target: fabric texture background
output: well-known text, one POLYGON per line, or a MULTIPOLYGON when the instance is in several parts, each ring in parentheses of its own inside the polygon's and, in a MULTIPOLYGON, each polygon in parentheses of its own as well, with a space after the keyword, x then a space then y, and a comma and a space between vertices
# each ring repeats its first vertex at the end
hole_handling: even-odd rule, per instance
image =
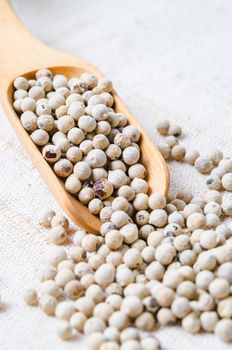
MULTIPOLYGON (((231 63, 232 59, 231 37, 232 29, 232 2, 225 0, 124 0, 112 1, 36 0, 29 2, 25 0, 13 0, 12 3, 18 15, 33 34, 50 46, 74 54, 95 64, 112 80, 117 91, 154 141, 158 141, 159 137, 155 130, 155 122, 164 117, 182 126, 184 133, 182 141, 187 148, 193 147, 205 154, 216 147, 224 151, 226 155, 231 155, 232 73, 231 63)), ((37 214, 42 207, 52 207, 59 210, 58 206, 9 125, 6 116, 0 110, 0 178, 0 293, 2 297, 3 305, 0 315, 0 338, 1 350, 47 350, 84 349, 80 341, 62 342, 55 335, 56 319, 45 316, 39 309, 26 307, 21 299, 22 290, 26 287, 37 285, 35 270, 44 263, 47 248, 46 233, 37 225, 37 214)), ((225 345, 213 336, 204 334, 193 336, 187 334, 179 327, 170 327, 156 331, 165 350, 197 350, 211 347, 215 350, 224 350, 231 349, 231 345, 225 345)), ((203 176, 198 174, 191 166, 174 163, 170 163, 171 182, 171 190, 175 192, 186 188, 202 198, 206 190, 203 176)))

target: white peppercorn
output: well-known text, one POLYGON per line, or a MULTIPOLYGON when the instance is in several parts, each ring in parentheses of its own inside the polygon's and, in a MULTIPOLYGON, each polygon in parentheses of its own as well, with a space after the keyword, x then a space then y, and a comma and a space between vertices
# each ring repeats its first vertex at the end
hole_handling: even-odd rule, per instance
POLYGON ((123 258, 122 254, 119 252, 110 252, 106 258, 106 262, 109 264, 113 265, 114 267, 118 267, 121 263, 122 265, 123 258))
MULTIPOLYGON (((136 327, 141 330, 143 331, 150 332, 154 329, 155 325, 155 319, 151 312, 144 312, 136 318, 135 323, 136 327)), ((125 342, 124 344, 126 344, 125 342)))
MULTIPOLYGON (((106 222, 110 220, 113 213, 113 211, 112 207, 108 206, 101 209, 100 214, 99 214, 101 222, 106 222)), ((113 220, 118 223, 119 221, 120 223, 120 214, 119 217, 113 218, 113 220)), ((116 227, 114 223, 114 222, 111 223, 113 224, 115 228, 116 227)), ((122 226, 124 223, 123 221, 122 226)))
POLYGON ((208 332, 213 332, 217 323, 219 319, 217 313, 214 311, 204 311, 200 316, 201 325, 203 329, 204 330, 208 332))
POLYGON ((32 306, 37 305, 38 301, 38 297, 37 292, 35 289, 29 288, 25 290, 24 289, 23 295, 23 299, 26 304, 32 306))
POLYGON ((95 277, 96 283, 103 287, 104 288, 114 281, 115 273, 115 269, 112 265, 108 264, 104 264, 100 266, 95 273, 95 277))
POLYGON ((172 303, 174 299, 175 294, 173 290, 169 287, 165 286, 161 286, 156 292, 154 296, 155 296, 157 303, 162 307, 169 307, 172 303))
POLYGON ((229 283, 228 281, 222 278, 216 278, 210 283, 209 287, 209 291, 211 295, 217 299, 221 299, 227 297, 230 292, 229 283))
POLYGON ((77 263, 74 270, 74 273, 77 278, 81 278, 83 276, 87 273, 92 273, 92 269, 89 265, 89 264, 83 261, 82 261, 78 263, 77 263))
POLYGON ((201 327, 201 323, 199 318, 196 313, 193 312, 189 314, 182 319, 182 325, 183 329, 190 333, 194 334, 199 332, 201 327))
POLYGON ((148 224, 150 215, 149 216, 149 212, 145 210, 141 210, 137 212, 135 216, 135 221, 138 226, 143 226, 147 224, 148 224))
POLYGON ((58 161, 59 160, 61 156, 61 152, 59 148, 57 146, 51 145, 47 145, 43 147, 42 152, 43 157, 50 163, 54 163, 58 161))
POLYGON ((103 167, 106 163, 106 161, 107 159, 105 154, 104 151, 103 151, 99 149, 94 149, 89 152, 86 158, 87 163, 93 168, 103 167))
POLYGON ((154 209, 150 214, 149 223, 157 227, 164 227, 167 222, 167 213, 162 209, 154 209))
POLYGON ((217 176, 221 179, 223 175, 224 175, 228 172, 222 167, 218 167, 214 168, 211 172, 212 177, 213 176, 217 176))
POLYGON ((121 311, 131 318, 135 318, 141 314, 143 310, 143 305, 140 299, 141 298, 139 298, 135 296, 127 296, 123 299, 121 307, 121 311))
POLYGON ((45 92, 43 88, 39 86, 34 86, 30 88, 28 92, 28 96, 33 99, 37 101, 38 100, 45 97, 45 92))
POLYGON ((143 350, 160 350, 160 343, 158 339, 154 336, 147 336, 149 337, 145 337, 141 339, 141 345, 143 350))
POLYGON ((53 248, 48 250, 47 253, 47 259, 50 264, 56 268, 59 263, 67 258, 67 256, 66 252, 63 247, 53 247, 53 248))
POLYGON ((200 269, 205 270, 213 270, 215 267, 217 263, 216 257, 209 251, 208 252, 204 252, 200 253, 197 260, 197 264, 198 264, 200 269))
POLYGON ((113 327, 107 327, 104 331, 104 337, 108 342, 113 341, 118 342, 120 338, 120 334, 117 328, 113 327))
POLYGON ((57 334, 61 339, 66 340, 70 340, 73 336, 73 332, 72 328, 67 321, 62 321, 61 323, 60 321, 57 327, 57 334))
POLYGON ((194 299, 196 296, 196 292, 197 292, 195 284, 191 281, 182 281, 177 287, 176 291, 178 295, 185 297, 190 300, 194 299))
POLYGON ((30 136, 32 140, 35 144, 39 146, 43 146, 48 143, 49 139, 49 137, 48 133, 44 130, 42 130, 38 129, 38 130, 33 131, 31 135, 30 136))
POLYGON ((217 310, 218 314, 221 318, 231 318, 232 316, 232 297, 228 297, 224 299, 223 299, 218 302, 217 310))
POLYGON ((75 329, 75 330, 79 332, 83 332, 85 322, 87 321, 87 318, 85 314, 81 312, 77 312, 73 314, 70 319, 70 326, 75 329))
POLYGON ((207 173, 211 171, 213 167, 213 163, 211 159, 207 157, 200 157, 196 159, 195 164, 195 168, 196 168, 198 172, 203 173, 207 173))
POLYGON ((163 265, 160 262, 156 261, 152 261, 147 267, 145 270, 145 275, 147 279, 152 280, 161 280, 163 278, 165 270, 163 265))
POLYGON ((157 130, 162 136, 166 136, 168 133, 168 131, 170 126, 170 122, 167 120, 163 120, 159 121, 156 125, 157 130))
POLYGON ((176 298, 173 302, 171 306, 171 310, 174 316, 175 316, 178 318, 183 319, 191 310, 190 304, 188 299, 184 297, 176 297, 176 298))
POLYGON ((137 239, 131 246, 131 248, 133 248, 138 249, 141 253, 142 251, 146 246, 146 242, 145 241, 141 239, 137 239))
POLYGON ((84 131, 85 132, 93 132, 91 131, 95 130, 97 123, 96 125, 96 120, 92 117, 88 115, 84 115, 80 117, 78 121, 78 127, 84 131))
POLYGON ((169 308, 162 308, 158 311, 157 315, 157 319, 160 325, 165 326, 176 321, 176 318, 172 312, 169 308))
POLYGON ((217 175, 213 175, 211 174, 208 178, 207 176, 206 183, 207 187, 211 190, 220 190, 221 186, 222 185, 221 180, 217 175))
POLYGON ((221 193, 215 190, 210 190, 209 192, 208 190, 205 196, 205 199, 207 203, 210 202, 215 202, 219 204, 221 204, 222 200, 222 196, 221 193))
MULTIPOLYGON (((29 97, 25 97, 25 98, 21 100, 21 99, 16 100, 15 103, 17 102, 21 103, 18 105, 20 106, 19 110, 19 112, 21 108, 22 113, 23 112, 30 111, 35 112, 36 108, 36 102, 33 98, 29 97)), ((14 106, 16 106, 15 104, 14 106)))
POLYGON ((55 173, 60 177, 68 177, 71 173, 73 169, 73 166, 71 162, 67 159, 60 159, 54 164, 54 168, 53 168, 55 173))
POLYGON ((68 83, 68 79, 63 75, 59 74, 55 75, 54 74, 53 81, 53 86, 55 90, 59 88, 60 87, 67 87, 68 83))
POLYGON ((167 286, 173 289, 176 289, 180 283, 184 280, 184 278, 180 272, 181 271, 174 269, 175 270, 170 269, 172 270, 166 270, 166 272, 164 274, 162 283, 166 286, 167 286))
POLYGON ((93 255, 88 258, 88 263, 93 270, 97 270, 105 261, 104 258, 96 254, 93 255))
POLYGON ((131 223, 124 225, 120 230, 120 232, 122 235, 125 243, 130 244, 131 244, 137 240, 138 238, 138 229, 136 225, 131 223))
POLYGON ((102 288, 96 284, 91 284, 87 289, 85 295, 87 296, 85 297, 91 298, 94 302, 96 304, 100 303, 104 301, 104 292, 102 288))
POLYGON ((67 219, 64 215, 57 214, 53 216, 51 222, 51 227, 60 226, 64 227, 66 230, 69 226, 69 223, 67 219))
MULTIPOLYGON (((16 100, 13 102, 13 107, 16 112, 20 114, 21 113, 23 112, 21 108, 21 105, 24 99, 22 98, 20 98, 16 100)), ((34 109, 32 108, 34 112, 35 108, 34 109)))
MULTIPOLYGON (((37 81, 35 86, 39 86, 40 87, 46 92, 50 92, 52 89, 52 82, 50 78, 48 77, 40 77, 37 81)), ((31 91, 31 90, 32 89, 28 90, 31 91)))
POLYGON ((138 142, 140 137, 140 132, 136 127, 132 125, 129 125, 127 126, 123 129, 122 134, 128 138, 130 138, 132 142, 138 142))
POLYGON ((140 266, 142 262, 142 256, 139 250, 138 250, 134 248, 131 248, 127 250, 124 255, 123 260, 126 265, 131 268, 136 268, 140 266))
MULTIPOLYGON (((100 94, 100 98, 101 96, 104 100, 107 107, 112 107, 114 103, 114 99, 112 95, 111 94, 107 92, 104 92, 100 94)), ((122 114, 118 113, 114 113, 117 114, 120 119, 120 115, 122 114)))
POLYGON ((130 146, 123 150, 122 157, 124 162, 129 165, 132 165, 137 163, 140 157, 140 153, 138 149, 136 147, 130 146))
POLYGON ((171 154, 171 149, 169 145, 168 144, 164 142, 161 142, 156 145, 158 149, 166 161, 170 156, 171 154))
POLYGON ((218 163, 220 164, 218 164, 220 168, 222 168, 228 173, 230 173, 232 170, 232 160, 229 158, 227 157, 223 159, 218 163))
POLYGON ((85 296, 80 298, 75 301, 75 306, 79 312, 82 312, 88 318, 92 315, 93 311, 95 305, 93 300, 89 297, 85 296))
POLYGON ((186 223, 189 230, 193 231, 199 229, 204 229, 205 225, 205 216, 203 214, 199 213, 193 213, 187 218, 187 222, 186 223))
POLYGON ((119 350, 120 348, 119 344, 117 342, 113 341, 109 341, 102 343, 102 345, 101 345, 99 350, 119 350))
POLYGON ((72 103, 71 103, 67 110, 67 113, 73 120, 78 121, 80 117, 84 115, 84 108, 82 104, 83 103, 81 103, 77 101, 76 101, 72 103))
POLYGON ((113 311, 112 307, 107 303, 103 302, 101 302, 95 306, 94 311, 93 313, 95 317, 97 317, 105 322, 107 322, 111 315, 112 315, 113 311))
POLYGON ((218 277, 226 279, 231 285, 232 279, 232 262, 226 262, 219 266, 219 267, 217 271, 217 273, 218 277))
MULTIPOLYGON (((108 322, 109 322, 109 326, 117 328, 120 331, 129 326, 129 321, 128 316, 124 313, 120 311, 115 311, 111 316, 108 322)), ((119 298, 123 299, 121 297, 116 295, 112 295, 112 296, 108 297, 108 299, 113 296, 119 298)))
POLYGON ((224 175, 221 180, 222 181, 222 185, 224 189, 228 191, 232 191, 232 173, 228 173, 224 175))
POLYGON ((153 193, 149 198, 149 206, 152 210, 159 209, 163 209, 165 207, 166 203, 166 199, 164 195, 157 193, 153 193))
POLYGON ((104 343, 104 337, 102 333, 98 332, 93 332, 95 333, 92 333, 86 337, 86 343, 87 349, 92 350, 100 350, 100 349, 104 343))
POLYGON ((209 249, 213 248, 217 246, 217 237, 216 233, 212 230, 208 230, 203 232, 200 238, 200 242, 201 246, 205 249, 209 249))
POLYGON ((215 327, 215 333, 222 341, 227 342, 232 342, 232 320, 228 319, 223 319, 218 321, 215 327))
POLYGON ((60 95, 62 94, 57 93, 53 93, 51 97, 49 99, 49 105, 53 111, 57 110, 59 107, 65 104, 65 100, 64 96, 60 95))
POLYGON ((196 261, 196 257, 197 259, 195 252, 189 249, 188 249, 184 251, 182 251, 179 255, 179 261, 180 261, 182 265, 188 265, 192 266, 196 261))
POLYGON ((129 223, 130 221, 130 217, 123 211, 120 210, 113 212, 111 216, 111 221, 115 226, 116 228, 120 228, 125 225, 129 223))
POLYGON ((65 268, 58 271, 56 277, 55 276, 55 281, 59 287, 63 287, 69 282, 75 279, 74 272, 69 269, 65 268))
POLYGON ((195 278, 196 274, 192 267, 188 266, 180 266, 179 271, 181 275, 182 275, 185 280, 195 281, 195 278))
POLYGON ((171 156, 174 160, 179 161, 183 161, 186 151, 184 147, 181 145, 175 145, 171 150, 171 156))
POLYGON ((68 259, 66 260, 65 260, 59 263, 58 266, 58 271, 64 269, 68 269, 72 271, 74 271, 75 264, 70 260, 68 259))
POLYGON ((121 268, 117 270, 116 275, 116 279, 117 283, 124 287, 134 282, 134 275, 132 271, 132 270, 127 267, 121 267, 121 268))
POLYGON ((46 209, 42 211, 39 216, 39 221, 40 225, 41 225, 45 227, 49 227, 51 226, 51 222, 52 218, 55 216, 55 211, 52 209, 46 209))
POLYGON ((53 268, 49 266, 45 266, 40 269, 39 270, 37 274, 38 278, 40 282, 43 282, 47 280, 51 280, 55 278, 56 273, 56 269, 53 268))
POLYGON ((103 207, 103 204, 101 200, 97 198, 92 199, 89 203, 88 206, 88 207, 91 213, 95 215, 98 215, 103 207))
POLYGON ((85 335, 89 335, 96 332, 102 333, 106 327, 106 325, 104 321, 100 318, 96 317, 92 317, 88 319, 87 320, 84 325, 84 333, 85 335))
MULTIPOLYGON (((121 295, 123 294, 123 290, 122 285, 121 287, 118 283, 114 282, 115 283, 111 283, 105 290, 105 294, 108 295, 116 294, 121 295)), ((122 258, 121 261, 122 263, 122 258)))
POLYGON ((24 128, 25 129, 29 132, 33 132, 34 131, 38 128, 37 123, 38 118, 37 117, 34 112, 29 111, 27 111, 23 113, 22 114, 20 117, 21 122, 24 128))
POLYGON ((18 77, 15 79, 13 84, 14 84, 15 89, 17 89, 28 90, 29 86, 27 79, 24 77, 20 77, 22 76, 18 77))
POLYGON ((142 164, 136 163, 138 164, 135 164, 129 167, 128 172, 129 177, 133 180, 135 178, 144 179, 147 173, 147 172, 145 168, 142 164))
POLYGON ((56 317, 61 319, 69 321, 71 317, 75 312, 76 311, 74 303, 71 301, 66 301, 66 300, 57 304, 55 312, 56 317))
POLYGON ((49 240, 54 243, 57 244, 61 244, 67 240, 67 234, 65 228, 61 226, 55 226, 54 228, 53 226, 49 233, 49 240))
POLYGON ((179 142, 177 138, 175 136, 171 135, 166 137, 165 138, 165 143, 167 143, 171 148, 174 147, 174 146, 179 144, 179 142))
POLYGON ((56 298, 50 295, 46 294, 44 295, 42 295, 39 300, 39 306, 41 310, 49 316, 53 316, 55 313, 56 308, 57 306, 57 302, 56 298))
POLYGON ((109 171, 108 175, 108 179, 111 184, 112 182, 112 184, 116 189, 122 187, 120 186, 126 185, 127 179, 127 177, 125 173, 121 170, 115 170, 113 171, 109 171))

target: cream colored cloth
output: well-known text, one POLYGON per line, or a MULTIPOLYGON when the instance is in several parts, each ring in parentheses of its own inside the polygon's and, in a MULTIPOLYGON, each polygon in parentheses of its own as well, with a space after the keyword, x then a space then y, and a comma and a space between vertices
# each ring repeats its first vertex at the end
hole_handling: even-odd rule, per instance
MULTIPOLYGON (((196 148, 204 154, 217 147, 229 155, 231 150, 232 104, 232 54, 231 43, 232 21, 232 2, 225 0, 120 0, 116 1, 52 0, 14 0, 13 5, 25 24, 31 32, 50 46, 66 51, 88 60, 96 65, 109 77, 114 81, 115 88, 154 141, 160 140, 155 130, 155 122, 164 117, 182 126, 184 131, 183 144, 188 148, 196 148)), ((37 214, 41 208, 49 207, 58 208, 50 193, 26 154, 1 111, 0 116, 0 277, 0 292, 4 306, 0 313, 0 350, 47 350, 84 349, 80 342, 74 341, 66 343, 59 340, 55 334, 56 320, 45 315, 38 309, 26 307, 20 298, 23 288, 37 284, 35 270, 43 264, 47 248, 45 233, 37 224, 37 214)), ((178 327, 169 327, 156 332, 165 350, 196 350, 210 348, 217 350, 231 349, 231 345, 225 345, 213 336, 204 334, 195 336, 188 335, 178 327)), ((202 196, 206 190, 203 177, 196 173, 193 168, 187 165, 172 163, 170 167, 172 192, 184 189, 192 190, 196 195, 202 196)))

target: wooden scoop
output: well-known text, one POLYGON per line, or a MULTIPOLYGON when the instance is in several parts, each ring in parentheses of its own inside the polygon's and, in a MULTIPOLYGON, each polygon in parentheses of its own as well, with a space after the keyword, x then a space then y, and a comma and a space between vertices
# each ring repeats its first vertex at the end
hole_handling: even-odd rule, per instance
MULTIPOLYGON (((22 126, 19 118, 12 106, 13 100, 13 81, 18 76, 24 76, 30 79, 34 77, 35 71, 41 68, 50 68, 54 74, 63 74, 70 78, 81 74, 86 71, 94 73, 99 78, 103 76, 101 72, 95 67, 87 62, 50 48, 46 46, 33 37, 23 26, 14 13, 6 0, 0 0, 0 91, 1 103, 11 124, 20 140, 54 196, 62 208, 73 221, 90 232, 98 233, 100 226, 100 219, 89 212, 88 208, 81 204, 78 199, 68 193, 65 189, 63 181, 57 177, 49 165, 43 158, 39 150, 30 138, 27 132, 22 126)), ((169 173, 166 163, 160 153, 137 122, 132 116, 118 95, 114 92, 115 104, 115 111, 124 113, 127 116, 129 123, 138 127, 141 132, 141 160, 147 170, 150 192, 158 192, 163 194, 167 194, 169 186, 169 173)))

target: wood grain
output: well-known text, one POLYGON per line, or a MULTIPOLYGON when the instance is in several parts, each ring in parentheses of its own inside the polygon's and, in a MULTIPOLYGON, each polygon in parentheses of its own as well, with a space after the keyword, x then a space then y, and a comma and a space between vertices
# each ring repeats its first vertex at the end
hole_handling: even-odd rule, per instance
MULTIPOLYGON (((75 197, 71 195, 65 190, 63 181, 57 177, 48 164, 43 158, 40 152, 22 126, 19 119, 12 106, 13 100, 13 81, 17 76, 23 75, 31 79, 34 75, 36 70, 43 67, 49 67, 56 74, 63 74, 69 77, 78 76, 83 72, 88 71, 94 73, 99 78, 104 75, 95 67, 87 62, 58 51, 48 47, 33 37, 23 26, 14 13, 6 0, 0 0, 0 89, 1 103, 12 126, 32 160, 47 184, 50 190, 62 208, 73 221, 90 232, 99 233, 100 224, 100 220, 89 212, 88 208, 82 205, 75 197)), ((141 159, 148 172, 147 179, 149 183, 150 192, 156 192, 167 194, 169 187, 169 173, 166 163, 160 153, 145 133, 139 124, 132 116, 125 105, 114 91, 115 105, 116 111, 124 113, 127 117, 130 123, 138 127, 141 132, 141 139, 140 143, 141 151, 141 159)))

